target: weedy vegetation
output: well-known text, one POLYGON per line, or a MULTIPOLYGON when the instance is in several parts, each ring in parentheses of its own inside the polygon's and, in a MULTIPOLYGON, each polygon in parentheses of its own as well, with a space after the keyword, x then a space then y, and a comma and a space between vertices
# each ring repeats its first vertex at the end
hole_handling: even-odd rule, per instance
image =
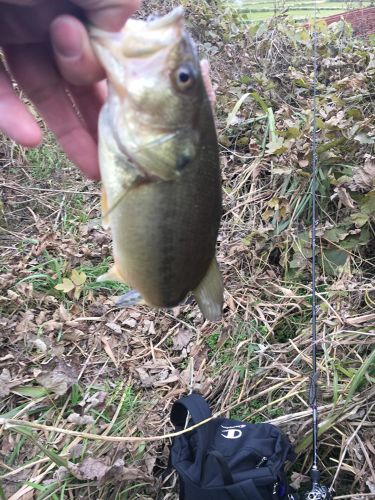
MULTIPOLYGON (((312 84, 313 78, 311 30, 284 16, 248 26, 238 25, 236 14, 214 2, 185 2, 188 23, 203 56, 209 57, 217 96, 217 123, 222 162, 224 211, 217 253, 226 284, 224 319, 218 324, 205 323, 193 302, 168 311, 153 311, 140 307, 123 310, 115 309, 114 297, 127 289, 118 284, 95 282, 111 263, 110 235, 100 227, 99 186, 84 179, 64 157, 49 134, 38 151, 25 151, 2 137, 0 220, 1 254, 0 345, 0 499, 178 499, 175 475, 162 476, 167 467, 169 440, 146 440, 170 432, 169 412, 172 402, 192 388, 207 397, 215 413, 254 422, 268 421, 280 426, 290 437, 298 452, 297 462, 288 469, 295 487, 304 486, 311 463, 311 428, 308 390, 311 367, 311 194, 312 84)), ((325 481, 334 483, 340 498, 373 498, 375 493, 375 389, 375 187, 375 103, 375 51, 371 41, 354 37, 349 26, 341 22, 329 27, 319 21, 318 141, 319 153, 318 213, 318 293, 320 464, 325 481)), ((147 2, 147 12, 168 10, 173 2, 147 2)))
MULTIPOLYGON (((264 20, 275 14, 275 12, 279 12, 283 10, 287 10, 289 15, 296 19, 305 20, 314 17, 315 5, 313 0, 266 0, 262 1, 256 0, 228 0, 226 5, 230 6, 234 4, 241 12, 244 21, 255 21, 264 20)), ((348 0, 344 1, 326 0, 319 0, 317 3, 317 12, 318 16, 323 17, 341 13, 348 10, 365 7, 373 5, 372 0, 348 0)))

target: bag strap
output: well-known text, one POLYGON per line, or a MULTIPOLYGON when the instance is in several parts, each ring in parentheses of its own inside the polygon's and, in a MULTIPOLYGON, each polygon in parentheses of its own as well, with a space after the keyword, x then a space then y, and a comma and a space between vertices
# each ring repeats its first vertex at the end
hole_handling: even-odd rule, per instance
MULTIPOLYGON (((188 413, 190 414, 191 420, 193 425, 203 421, 211 417, 212 415, 211 411, 207 403, 203 397, 195 392, 189 395, 181 398, 173 404, 171 412, 171 421, 177 431, 184 430, 188 413)), ((198 427, 196 430, 200 446, 203 452, 206 452, 209 443, 211 438, 211 426, 209 424, 198 427)))
POLYGON ((204 398, 200 395, 196 393, 193 393, 187 396, 184 396, 174 403, 171 412, 171 420, 173 424, 176 428, 183 429, 185 426, 187 412, 189 412, 194 423, 194 425, 208 418, 212 415, 211 411, 207 403, 204 398))
MULTIPOLYGON (((229 466, 223 455, 223 454, 216 450, 212 450, 208 452, 207 456, 211 456, 215 457, 220 466, 224 485, 230 485, 234 484, 234 480, 229 466)), ((204 477, 204 471, 203 473, 203 479, 204 477)))

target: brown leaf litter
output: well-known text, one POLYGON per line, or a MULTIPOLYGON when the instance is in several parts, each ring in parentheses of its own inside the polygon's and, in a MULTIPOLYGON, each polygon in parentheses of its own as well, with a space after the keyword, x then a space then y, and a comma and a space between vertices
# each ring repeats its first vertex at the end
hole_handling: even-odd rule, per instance
POLYGON ((148 476, 138 469, 133 467, 125 467, 123 459, 118 459, 111 465, 106 465, 102 460, 93 458, 87 458, 80 464, 69 464, 69 470, 78 480, 93 480, 98 481, 99 486, 106 483, 115 482, 143 480, 147 480, 148 476))
POLYGON ((37 382, 44 387, 58 396, 64 395, 72 385, 78 381, 78 374, 73 366, 61 360, 57 361, 53 360, 47 365, 43 367, 45 368, 35 377, 37 382))

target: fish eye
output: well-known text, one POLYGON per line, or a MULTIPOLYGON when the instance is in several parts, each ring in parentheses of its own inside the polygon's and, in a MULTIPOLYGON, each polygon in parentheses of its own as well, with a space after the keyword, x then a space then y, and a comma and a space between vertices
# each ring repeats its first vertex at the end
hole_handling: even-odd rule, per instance
POLYGON ((186 83, 190 80, 190 76, 189 72, 186 71, 182 69, 179 73, 179 79, 180 83, 186 83))
POLYGON ((176 84, 178 89, 183 91, 189 89, 194 85, 195 81, 195 75, 192 69, 188 67, 183 66, 179 68, 178 68, 175 74, 175 78, 176 84))

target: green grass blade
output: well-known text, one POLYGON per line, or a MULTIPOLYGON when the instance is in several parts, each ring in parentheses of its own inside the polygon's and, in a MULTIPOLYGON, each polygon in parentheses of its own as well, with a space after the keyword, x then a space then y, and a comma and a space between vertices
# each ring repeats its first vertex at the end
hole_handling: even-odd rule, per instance
POLYGON ((231 112, 229 113, 226 124, 226 128, 230 126, 232 121, 235 117, 241 106, 245 100, 249 97, 250 93, 244 93, 236 103, 233 108, 231 112))
POLYGON ((21 396, 29 397, 35 399, 43 398, 49 394, 48 390, 43 387, 39 386, 20 386, 12 389, 12 392, 21 396))
POLYGON ((269 116, 269 109, 270 109, 265 102, 260 96, 257 92, 252 92, 250 95, 261 108, 264 112, 266 114, 269 116))
POLYGON ((18 426, 11 428, 17 432, 32 440, 34 443, 36 445, 42 450, 44 454, 50 458, 50 460, 60 467, 64 467, 68 468, 68 461, 60 457, 57 453, 52 450, 48 449, 39 442, 34 436, 34 432, 29 428, 18 426))
POLYGON ((352 399, 357 390, 364 380, 367 372, 373 364, 375 366, 375 348, 373 351, 363 364, 357 371, 353 377, 350 383, 349 391, 345 403, 346 406, 352 399))
POLYGON ((2 486, 2 484, 0 481, 0 500, 6 500, 6 498, 4 490, 2 486))
POLYGON ((276 141, 277 137, 276 130, 276 124, 274 114, 272 108, 267 108, 267 112, 269 127, 270 142, 276 141))
MULTIPOLYGON (((341 414, 341 412, 337 412, 329 417, 319 425, 318 433, 318 437, 319 437, 332 427, 341 414)), ((312 432, 309 432, 295 448, 296 453, 300 453, 306 450, 312 443, 312 432)))

